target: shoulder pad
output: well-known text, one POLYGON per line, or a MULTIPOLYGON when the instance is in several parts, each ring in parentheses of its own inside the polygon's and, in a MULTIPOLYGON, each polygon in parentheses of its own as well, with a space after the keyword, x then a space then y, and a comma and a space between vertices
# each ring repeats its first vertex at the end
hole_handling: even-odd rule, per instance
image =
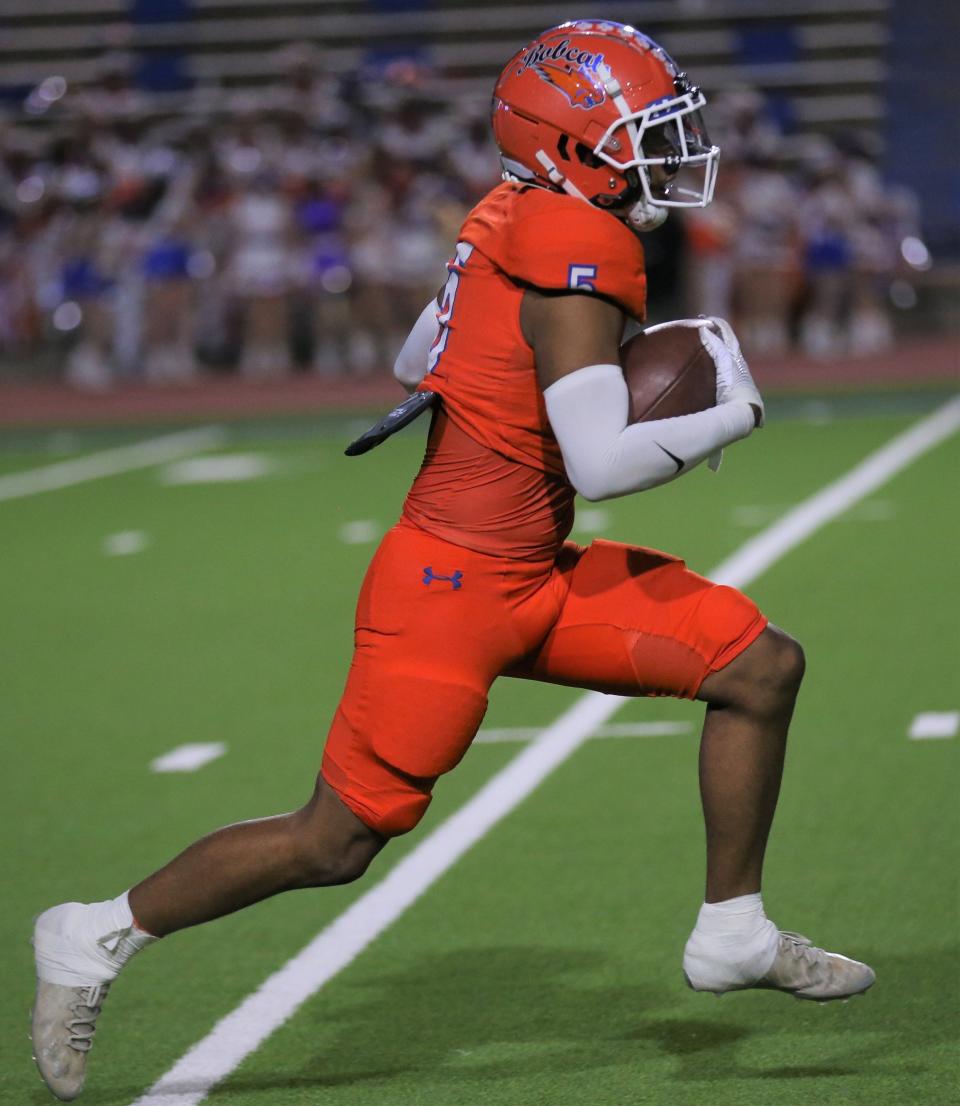
MULTIPOLYGON (((577 198, 536 188, 525 188, 502 197, 496 220, 485 221, 475 246, 511 279, 542 289, 592 291, 618 302, 629 315, 643 320, 645 312, 646 284, 642 244, 634 233, 612 215, 577 198)), ((472 242, 470 218, 460 236, 472 242)))

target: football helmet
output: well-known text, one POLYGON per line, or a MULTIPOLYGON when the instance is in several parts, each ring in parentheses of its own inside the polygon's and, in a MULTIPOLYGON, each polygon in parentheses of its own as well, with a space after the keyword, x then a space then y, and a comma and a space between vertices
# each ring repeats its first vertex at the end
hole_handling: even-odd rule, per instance
POLYGON ((649 230, 661 224, 672 207, 705 207, 713 197, 720 149, 710 143, 700 113, 706 99, 658 44, 631 26, 604 20, 577 20, 547 30, 510 60, 493 88, 492 123, 505 177, 562 190, 600 207, 611 208, 637 230, 649 230))

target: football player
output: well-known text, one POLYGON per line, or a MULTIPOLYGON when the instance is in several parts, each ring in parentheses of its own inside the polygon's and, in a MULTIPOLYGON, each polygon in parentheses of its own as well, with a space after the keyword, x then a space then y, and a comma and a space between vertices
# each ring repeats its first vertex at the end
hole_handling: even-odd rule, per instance
POLYGON ((374 555, 358 600, 353 659, 311 801, 292 813, 230 826, 207 836, 118 898, 94 904, 62 903, 38 917, 34 935, 38 980, 32 1035, 37 1063, 51 1090, 65 1101, 79 1094, 101 1004, 114 978, 136 950, 172 932, 208 921, 283 891, 358 879, 388 839, 413 829, 427 808, 435 781, 459 762, 480 726, 492 681, 505 675, 629 695, 672 695, 706 703, 699 774, 707 842, 705 897, 683 955, 683 971, 691 989, 716 993, 762 986, 821 1001, 864 992, 875 979, 870 968, 780 929, 766 917, 760 891, 764 851, 778 796, 788 727, 805 665, 801 647, 736 590, 705 580, 668 553, 601 540, 585 549, 567 542, 575 491, 597 501, 672 481, 762 425, 764 407, 732 330, 724 320, 690 320, 717 366, 717 404, 710 411, 628 426, 628 393, 618 358, 626 324, 644 318, 645 282, 640 234, 660 224, 673 207, 705 206, 712 197, 719 155, 702 123, 703 96, 656 43, 632 28, 607 21, 577 21, 549 30, 510 60, 494 88, 493 125, 506 177, 466 218, 441 293, 416 323, 396 363, 396 376, 434 413, 426 454, 397 522, 374 555))

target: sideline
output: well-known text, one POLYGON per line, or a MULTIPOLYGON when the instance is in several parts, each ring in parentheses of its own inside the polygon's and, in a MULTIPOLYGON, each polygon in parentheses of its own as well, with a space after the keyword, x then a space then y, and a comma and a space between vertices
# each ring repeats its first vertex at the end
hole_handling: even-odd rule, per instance
POLYGON ((105 477, 148 467, 219 446, 225 442, 228 434, 222 426, 213 425, 145 440, 129 445, 105 450, 67 461, 0 477, 0 501, 11 500, 58 489, 105 477))
MULTIPOLYGON (((627 701, 624 697, 586 693, 467 802, 398 863, 383 880, 360 897, 296 955, 220 1021, 132 1106, 195 1106, 305 1002, 352 961, 506 815, 510 813, 627 701)), ((716 581, 742 588, 812 534, 960 428, 960 399, 954 399, 880 448, 838 480, 814 494, 746 544, 709 574, 716 581)))
MULTIPOLYGON (((821 425, 850 418, 896 417, 919 418, 933 411, 955 393, 955 386, 917 387, 848 392, 823 389, 800 393, 763 391, 770 422, 801 421, 821 425)), ((210 412, 210 418, 219 420, 229 432, 231 444, 244 448, 263 448, 265 442, 324 442, 343 445, 366 429, 374 418, 396 400, 396 394, 388 399, 338 411, 302 409, 285 415, 264 410, 249 416, 238 416, 223 408, 210 412)), ((198 412, 179 418, 170 415, 160 422, 94 424, 74 423, 67 428, 4 425, 4 391, 0 385, 0 454, 25 451, 44 452, 51 448, 51 441, 62 452, 65 440, 79 452, 129 443, 131 429, 158 434, 194 429, 198 412)), ((403 437, 425 442, 426 428, 413 425, 403 437)))

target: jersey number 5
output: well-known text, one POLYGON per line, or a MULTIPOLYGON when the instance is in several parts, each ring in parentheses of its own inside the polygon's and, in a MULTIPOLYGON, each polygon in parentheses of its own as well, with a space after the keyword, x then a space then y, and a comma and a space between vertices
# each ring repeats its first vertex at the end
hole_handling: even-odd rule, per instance
POLYGON ((568 271, 568 285, 572 289, 595 291, 595 280, 597 276, 597 265, 571 264, 568 271))
POLYGON ((450 331, 450 322, 454 315, 456 295, 459 289, 461 275, 474 249, 472 244, 460 242, 456 246, 454 256, 447 264, 449 274, 443 290, 439 313, 437 317, 439 331, 428 353, 427 368, 428 374, 434 371, 446 347, 450 331))

